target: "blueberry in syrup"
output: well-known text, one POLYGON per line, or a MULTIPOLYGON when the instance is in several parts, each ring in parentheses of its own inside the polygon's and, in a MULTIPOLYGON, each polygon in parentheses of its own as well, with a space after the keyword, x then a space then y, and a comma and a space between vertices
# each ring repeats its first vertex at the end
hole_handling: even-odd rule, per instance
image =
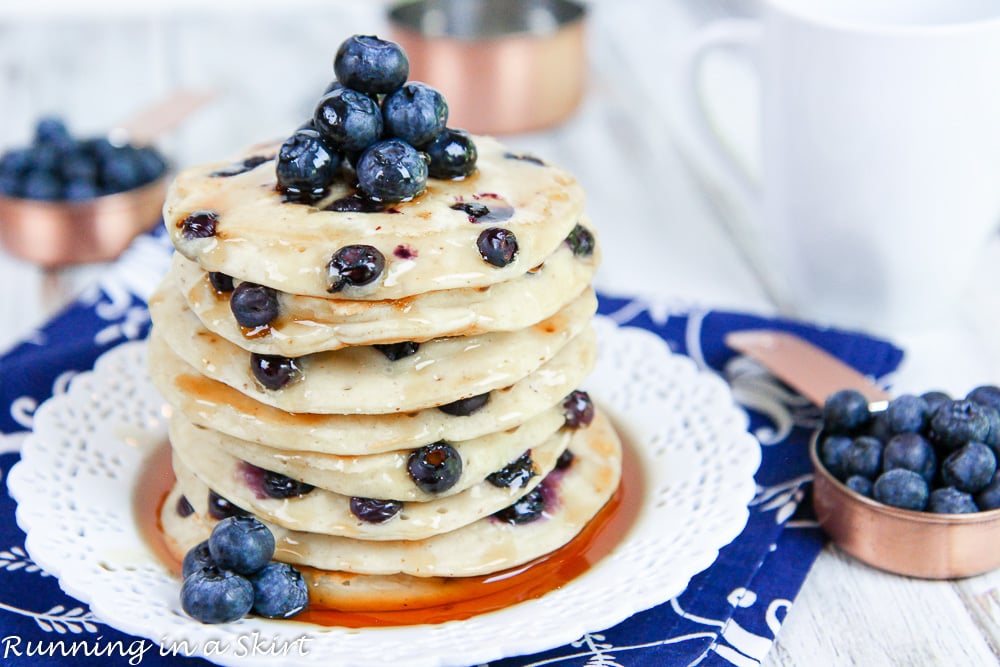
POLYGON ((349 286, 364 286, 378 279, 385 267, 385 259, 382 253, 375 247, 366 245, 350 245, 341 248, 335 252, 327 266, 327 291, 331 293, 338 292, 349 286))
POLYGON ((204 540, 189 550, 185 555, 182 562, 182 577, 185 579, 196 571, 215 564, 210 552, 208 544, 208 540, 204 540))
POLYGON ((279 305, 277 293, 273 288, 249 282, 244 282, 236 286, 230 298, 230 308, 236 320, 242 327, 253 328, 266 325, 273 321, 279 314, 279 305))
POLYGON ((481 256, 488 263, 497 267, 504 267, 514 261, 518 251, 518 244, 515 236, 512 231, 503 228, 493 227, 482 231, 477 240, 477 246, 481 256))
POLYGON ((285 141, 279 150, 276 167, 276 175, 279 190, 285 193, 288 200, 298 203, 313 203, 322 198, 333 179, 340 162, 340 156, 327 139, 314 129, 299 129, 285 141))
POLYGON ((383 119, 378 104, 369 96, 361 92, 347 88, 339 88, 321 98, 315 110, 313 122, 319 133, 336 149, 346 152, 363 150, 381 137, 383 130, 383 119))
POLYGON ((384 127, 387 135, 399 138, 416 148, 424 148, 441 132, 445 129, 448 116, 448 106, 443 95, 431 86, 420 82, 408 82, 390 94, 383 100, 382 108, 384 127))
POLYGON ((214 491, 210 490, 208 500, 208 512, 211 517, 217 520, 221 520, 231 516, 247 516, 249 513, 231 502, 214 491))
POLYGON ((536 473, 529 450, 518 458, 501 469, 487 476, 486 480, 496 487, 505 488, 523 488, 536 473))
POLYGON ((415 354, 419 348, 419 343, 411 341, 389 344, 377 344, 373 346, 379 351, 383 353, 389 361, 395 361, 415 354))
POLYGON ((490 392, 461 399, 438 407, 440 411, 453 416, 469 416, 484 407, 489 402, 490 392))
POLYGON ((372 524, 380 524, 385 522, 397 515, 403 507, 403 503, 399 501, 380 499, 356 497, 352 497, 349 504, 351 513, 360 520, 372 524))
POLYGON ((209 174, 210 177, 232 177, 252 170, 261 165, 274 159, 274 156, 266 156, 258 155, 249 157, 221 169, 214 171, 209 174))
POLYGON ((533 522, 541 517, 545 509, 545 498, 540 489, 535 488, 510 506, 492 514, 495 518, 513 525, 518 525, 533 522))
POLYGON ((177 513, 180 517, 185 518, 194 513, 194 509, 189 500, 182 494, 178 499, 175 509, 177 513))
POLYGON ((213 561, 220 568, 246 575, 254 573, 266 565, 273 556, 275 548, 275 540, 270 530, 256 518, 251 516, 234 516, 224 519, 215 525, 208 540, 208 547, 213 561))
POLYGON ((308 483, 297 480, 273 471, 265 470, 262 477, 262 489, 267 496, 277 499, 284 499, 304 496, 312 491, 314 487, 308 483))
POLYGON ((575 256, 581 257, 592 256, 595 246, 595 240, 592 232, 582 225, 577 224, 567 237, 566 242, 575 256))
POLYGON ((287 563, 272 561, 249 577, 254 592, 252 610, 255 614, 268 618, 289 618, 301 612, 308 604, 309 598, 308 587, 300 572, 287 563))
POLYGON ((484 218, 490 214, 490 208, 484 204, 477 202, 458 202, 450 206, 451 210, 462 211, 468 216, 469 222, 473 223, 478 222, 480 218, 484 218))
POLYGON ((369 213, 378 213, 386 210, 386 205, 361 196, 357 194, 353 194, 348 196, 339 198, 335 200, 325 207, 324 210, 336 212, 369 213))
POLYGON ((595 412, 593 403, 587 392, 580 390, 575 390, 568 395, 564 400, 562 404, 565 420, 565 426, 572 429, 586 428, 593 420, 595 412))
POLYGON ((427 163, 422 154, 406 142, 399 139, 387 139, 373 144, 363 153, 356 166, 356 172, 359 189, 368 197, 379 202, 399 202, 411 200, 425 191, 428 172, 427 163))
POLYGON ((464 178, 470 175, 475 171, 478 154, 473 138, 467 132, 457 129, 445 128, 434 137, 424 149, 429 158, 429 175, 433 178, 451 180, 464 178))
POLYGON ((277 355, 267 355, 255 353, 251 353, 250 366, 252 373, 261 385, 270 390, 278 390, 300 377, 301 372, 296 359, 277 355))
POLYGON ((213 566, 209 566, 196 571, 186 578, 181 588, 180 597, 182 608, 192 618, 206 624, 228 623, 240 619, 251 610, 254 596, 253 588, 249 580, 239 574, 213 566))
POLYGON ((409 61, 403 49, 396 43, 373 36, 363 35, 354 35, 343 42, 338 49, 334 61, 334 70, 338 81, 350 88, 370 94, 389 94, 404 84, 409 75, 409 61))
POLYGON ((211 284, 215 290, 221 293, 225 293, 232 292, 234 289, 233 277, 221 272, 209 272, 208 277, 211 284))
POLYGON ((463 462, 458 452, 450 444, 439 442, 412 451, 408 459, 407 467, 409 475, 419 489, 427 493, 441 493, 453 487, 457 482, 463 470, 463 462))
POLYGON ((189 215, 179 222, 177 226, 181 229, 181 235, 186 239, 209 238, 215 236, 218 218, 218 214, 212 211, 198 211, 189 215))

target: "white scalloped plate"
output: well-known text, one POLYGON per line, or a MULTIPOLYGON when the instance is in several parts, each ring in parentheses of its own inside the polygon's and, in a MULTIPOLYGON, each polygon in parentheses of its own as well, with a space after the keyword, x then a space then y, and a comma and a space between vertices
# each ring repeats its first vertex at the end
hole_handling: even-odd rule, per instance
POLYGON ((165 438, 164 405, 145 374, 146 343, 126 343, 101 356, 93 371, 75 377, 67 393, 50 398, 35 414, 35 432, 24 443, 21 462, 9 473, 8 486, 18 503, 17 522, 27 534, 26 546, 33 560, 55 576, 68 594, 88 603, 96 616, 115 628, 226 665, 276 664, 274 656, 246 654, 254 636, 290 649, 280 664, 462 666, 558 647, 677 596, 745 526, 760 455, 759 443, 747 433, 747 415, 735 405, 728 387, 718 376, 698 370, 689 358, 671 354, 662 339, 640 328, 620 327, 600 316, 595 322, 601 342, 597 366, 585 388, 613 417, 639 460, 646 491, 634 526, 614 551, 574 581, 535 600, 466 620, 436 625, 353 630, 249 617, 228 625, 203 625, 187 617, 179 608, 179 584, 139 535, 133 504, 134 485, 145 460, 165 438), (225 653, 205 654, 217 647, 228 647, 225 653))

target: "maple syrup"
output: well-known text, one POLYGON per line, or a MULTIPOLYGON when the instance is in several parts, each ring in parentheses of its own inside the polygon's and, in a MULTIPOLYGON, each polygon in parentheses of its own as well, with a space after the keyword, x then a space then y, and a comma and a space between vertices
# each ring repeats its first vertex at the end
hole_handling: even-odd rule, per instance
MULTIPOLYGON (((540 597, 571 582, 606 556, 625 538, 638 514, 644 492, 642 474, 631 444, 622 440, 622 482, 607 503, 574 539, 562 547, 530 562, 505 571, 477 577, 450 578, 441 582, 443 603, 410 608, 369 611, 344 611, 313 604, 295 617, 296 621, 334 627, 359 628, 435 624, 466 619, 540 597)), ((169 445, 163 444, 150 458, 141 474, 136 488, 140 490, 133 501, 141 535, 161 560, 179 577, 182 564, 168 551, 159 518, 162 505, 174 482, 169 445)), ((306 574, 311 568, 299 567, 306 574)))

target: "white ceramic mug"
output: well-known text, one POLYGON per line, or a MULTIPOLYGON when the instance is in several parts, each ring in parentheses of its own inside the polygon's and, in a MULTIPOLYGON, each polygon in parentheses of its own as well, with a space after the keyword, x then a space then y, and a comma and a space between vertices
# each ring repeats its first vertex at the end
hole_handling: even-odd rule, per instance
POLYGON ((708 26, 696 38, 685 64, 687 116, 693 137, 713 160, 724 187, 752 213, 755 238, 796 315, 887 331, 921 325, 945 315, 970 278, 982 246, 1000 224, 1000 0, 763 0, 758 19, 728 19, 708 26), (706 54, 723 47, 748 56, 758 72, 760 96, 759 178, 740 168, 717 131, 697 90, 706 54))

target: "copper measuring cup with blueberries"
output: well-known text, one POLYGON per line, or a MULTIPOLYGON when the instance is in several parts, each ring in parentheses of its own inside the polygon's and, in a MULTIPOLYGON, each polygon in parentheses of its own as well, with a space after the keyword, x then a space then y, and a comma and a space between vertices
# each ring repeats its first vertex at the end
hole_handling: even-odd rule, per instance
POLYGON ((157 225, 168 182, 169 164, 153 143, 211 97, 208 93, 181 90, 149 108, 104 136, 80 138, 72 135, 61 117, 45 117, 38 119, 31 144, 6 150, 0 157, 0 244, 7 252, 46 268, 115 259, 137 235, 157 225))
POLYGON ((729 334, 726 344, 754 359, 823 409, 823 425, 810 440, 810 455, 814 470, 813 503, 819 524, 839 548, 867 564, 889 572, 926 579, 953 579, 977 575, 1000 567, 1000 475, 996 474, 1000 445, 1000 387, 983 384, 959 399, 939 391, 891 396, 869 380, 824 351, 792 335, 773 331, 745 331, 729 334))

